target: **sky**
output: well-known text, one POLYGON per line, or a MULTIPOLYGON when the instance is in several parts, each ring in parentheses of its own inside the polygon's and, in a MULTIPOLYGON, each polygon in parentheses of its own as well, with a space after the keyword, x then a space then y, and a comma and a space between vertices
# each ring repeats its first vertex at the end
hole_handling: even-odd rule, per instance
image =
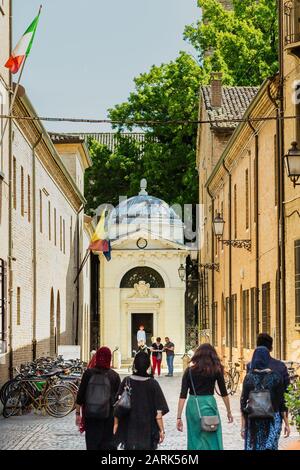
MULTIPOLYGON (((195 0, 13 0, 14 45, 25 31, 37 13, 40 3, 43 7, 35 41, 25 68, 22 83, 35 109, 40 116, 88 118, 106 119, 107 109, 126 100, 130 92, 134 89, 133 78, 141 73, 148 71, 153 64, 158 65, 176 58, 181 49, 193 54, 193 50, 183 39, 184 26, 196 21, 201 14, 195 0)), ((44 124, 48 130, 64 132, 104 132, 110 130, 109 125, 61 123, 44 124)))

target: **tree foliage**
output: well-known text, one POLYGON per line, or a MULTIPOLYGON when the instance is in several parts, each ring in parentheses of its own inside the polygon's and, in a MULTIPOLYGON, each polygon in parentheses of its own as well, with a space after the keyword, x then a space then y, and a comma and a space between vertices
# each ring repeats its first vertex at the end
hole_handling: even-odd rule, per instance
POLYGON ((208 84, 212 72, 222 72, 224 83, 228 85, 260 85, 265 78, 277 72, 277 28, 276 0, 233 0, 234 11, 226 11, 217 0, 198 0, 198 4, 202 11, 202 16, 196 24, 185 26, 184 38, 194 47, 199 59, 199 63, 189 54, 181 52, 177 58, 169 63, 151 67, 150 71, 142 74, 134 79, 134 89, 130 94, 127 101, 109 109, 109 118, 120 123, 114 126, 118 132, 136 130, 128 121, 162 121, 162 124, 153 124, 141 127, 148 139, 143 150, 142 157, 138 146, 123 139, 113 153, 95 142, 90 144, 94 165, 86 174, 86 193, 89 208, 95 207, 101 202, 117 202, 119 195, 131 196, 138 192, 139 180, 143 177, 148 178, 149 192, 171 203, 192 203, 198 201, 196 162, 196 141, 197 125, 191 124, 166 123, 166 121, 192 121, 198 118, 199 85, 208 84))
POLYGON ((278 27, 277 0, 233 0, 233 11, 225 10, 217 0, 198 0, 198 5, 202 8, 203 16, 197 23, 186 27, 184 34, 185 39, 191 43, 197 52, 200 61, 202 62, 207 82, 212 71, 223 72, 224 83, 231 85, 260 85, 264 79, 276 73, 278 69, 278 27))

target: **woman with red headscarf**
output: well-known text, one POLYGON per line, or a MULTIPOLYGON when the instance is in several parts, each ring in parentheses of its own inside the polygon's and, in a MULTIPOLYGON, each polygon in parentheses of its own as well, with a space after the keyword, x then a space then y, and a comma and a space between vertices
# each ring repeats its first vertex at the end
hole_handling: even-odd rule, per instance
POLYGON ((106 347, 100 347, 93 358, 93 365, 84 372, 77 396, 76 407, 76 424, 79 428, 84 423, 87 450, 114 450, 113 425, 114 421, 113 414, 113 407, 120 384, 120 378, 118 374, 111 369, 111 359, 112 355, 110 349, 106 347))

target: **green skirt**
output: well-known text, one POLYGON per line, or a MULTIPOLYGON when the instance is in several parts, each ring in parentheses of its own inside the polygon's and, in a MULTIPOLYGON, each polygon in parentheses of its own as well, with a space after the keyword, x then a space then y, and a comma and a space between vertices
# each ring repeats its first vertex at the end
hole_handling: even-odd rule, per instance
POLYGON ((188 439, 188 450, 223 450, 222 430, 221 425, 221 420, 217 431, 213 432, 206 432, 201 430, 200 419, 197 404, 197 400, 199 405, 200 411, 202 416, 211 416, 218 415, 220 417, 216 401, 214 395, 198 396, 190 395, 187 403, 186 412, 188 439))

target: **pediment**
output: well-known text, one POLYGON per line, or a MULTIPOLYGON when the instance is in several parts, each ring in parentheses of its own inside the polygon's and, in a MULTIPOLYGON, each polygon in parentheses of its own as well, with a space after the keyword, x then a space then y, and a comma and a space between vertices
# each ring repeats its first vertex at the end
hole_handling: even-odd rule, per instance
POLYGON ((113 241, 111 244, 113 250, 130 250, 145 251, 138 248, 137 243, 138 239, 143 239, 147 240, 148 244, 145 250, 177 250, 188 251, 188 249, 185 245, 169 240, 162 238, 157 235, 152 233, 145 229, 141 229, 136 231, 125 236, 121 236, 121 237, 113 241))

